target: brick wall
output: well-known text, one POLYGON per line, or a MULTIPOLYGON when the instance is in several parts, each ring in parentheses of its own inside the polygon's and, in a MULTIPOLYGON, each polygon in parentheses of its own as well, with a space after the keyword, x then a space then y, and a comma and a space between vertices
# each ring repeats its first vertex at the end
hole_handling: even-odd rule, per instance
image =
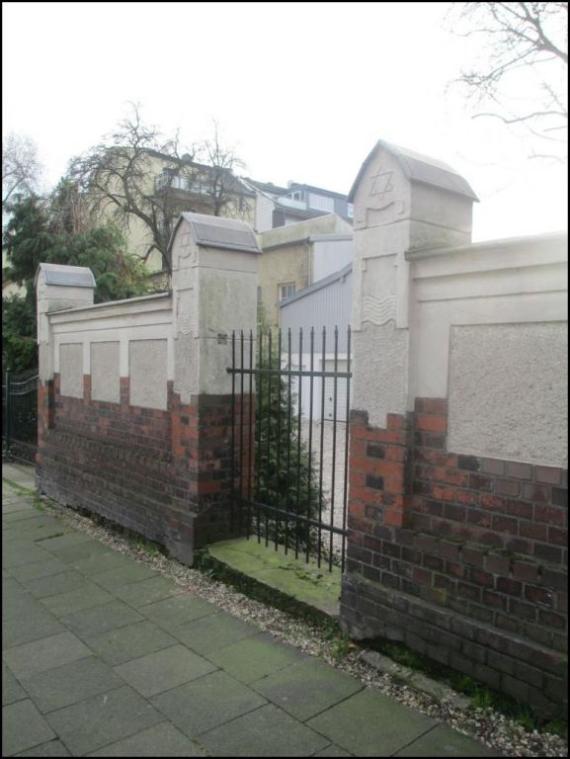
POLYGON ((417 399, 414 413, 404 416, 388 415, 386 429, 370 428, 365 412, 353 412, 351 420, 351 472, 347 574, 343 588, 341 617, 348 632, 359 638, 387 637, 398 640, 444 664, 464 672, 523 701, 532 703, 546 714, 553 714, 566 699, 567 663, 567 470, 455 454, 446 450, 447 402, 440 399, 417 399))
POLYGON ((129 405, 129 378, 121 378, 120 404, 91 401, 90 375, 84 375, 84 398, 80 399, 61 396, 59 389, 59 376, 55 375, 54 382, 40 385, 38 399, 39 427, 37 465, 38 482, 42 491, 66 504, 90 510, 165 546, 179 559, 191 563, 193 549, 215 539, 227 537, 229 533, 229 520, 231 409, 231 399, 225 396, 200 396, 187 405, 181 403, 170 382, 168 386, 168 406, 165 411, 129 405))

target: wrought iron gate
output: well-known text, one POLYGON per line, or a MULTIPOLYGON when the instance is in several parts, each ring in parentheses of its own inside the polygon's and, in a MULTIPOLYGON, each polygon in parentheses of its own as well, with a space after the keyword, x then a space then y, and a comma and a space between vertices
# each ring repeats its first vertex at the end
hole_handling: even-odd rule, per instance
POLYGON ((37 370, 17 375, 6 372, 2 389, 2 451, 3 455, 33 463, 37 445, 37 399, 38 377, 37 370))
POLYGON ((232 517, 233 529, 277 549, 279 545, 308 561, 312 558, 331 569, 334 564, 344 566, 348 493, 348 464, 351 361, 351 327, 341 335, 337 327, 328 337, 325 327, 317 333, 313 328, 308 333, 276 330, 232 333, 232 366, 228 368, 232 378, 232 517))

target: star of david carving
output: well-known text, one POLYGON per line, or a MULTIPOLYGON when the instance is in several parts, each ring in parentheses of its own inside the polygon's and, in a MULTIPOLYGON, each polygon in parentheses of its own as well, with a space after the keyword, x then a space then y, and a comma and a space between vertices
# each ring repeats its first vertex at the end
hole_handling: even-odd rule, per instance
POLYGON ((381 200, 394 189, 392 182, 393 171, 380 171, 379 173, 372 177, 372 183, 370 193, 370 195, 380 196, 381 200))

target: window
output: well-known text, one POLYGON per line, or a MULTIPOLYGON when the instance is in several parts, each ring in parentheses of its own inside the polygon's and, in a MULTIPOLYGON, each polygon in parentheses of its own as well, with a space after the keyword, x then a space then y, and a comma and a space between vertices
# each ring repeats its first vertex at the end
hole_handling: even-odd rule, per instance
POLYGON ((334 198, 328 197, 313 193, 309 193, 309 206, 314 209, 326 211, 330 212, 334 212, 334 198))
POLYGON ((353 204, 351 203, 347 203, 347 214, 348 218, 353 218, 354 213, 353 204))
POLYGON ((279 291, 279 300, 281 301, 295 294, 295 282, 290 282, 288 283, 282 283, 278 285, 279 291))

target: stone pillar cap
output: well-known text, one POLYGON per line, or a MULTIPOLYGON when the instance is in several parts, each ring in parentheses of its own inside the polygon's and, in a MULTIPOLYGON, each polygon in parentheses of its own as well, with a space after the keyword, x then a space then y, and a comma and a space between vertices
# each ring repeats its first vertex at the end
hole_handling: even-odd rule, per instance
POLYGON ((169 248, 171 247, 181 222, 186 221, 190 226, 193 240, 196 245, 206 247, 213 247, 244 252, 261 253, 255 234, 250 225, 240 220, 188 212, 183 212, 178 220, 171 237, 169 248))
POLYGON ((464 196, 478 203, 479 199, 465 178, 449 165, 439 160, 415 152, 409 149, 395 145, 383 140, 379 140, 370 152, 361 167, 350 191, 348 198, 349 202, 353 202, 358 188, 366 173, 368 167, 378 150, 383 149, 395 157, 402 169, 404 174, 411 183, 419 183, 434 186, 454 194, 464 196))
POLYGON ((95 278, 90 268, 74 266, 45 263, 40 263, 36 272, 34 279, 34 286, 36 286, 41 275, 46 285, 54 285, 66 287, 95 288, 96 284, 95 278))

